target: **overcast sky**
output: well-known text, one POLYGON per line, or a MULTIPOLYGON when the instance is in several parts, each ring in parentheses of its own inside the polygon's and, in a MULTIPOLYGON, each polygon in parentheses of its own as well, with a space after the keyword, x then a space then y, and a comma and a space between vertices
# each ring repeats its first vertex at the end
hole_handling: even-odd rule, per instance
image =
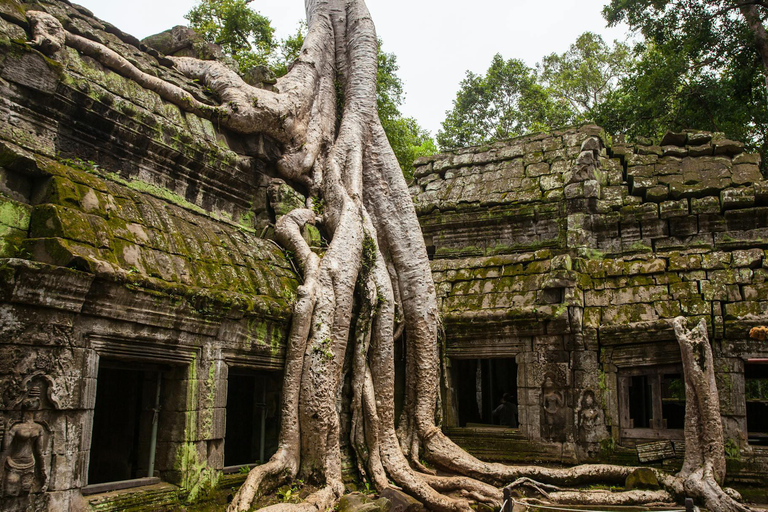
MULTIPOLYGON (((533 67, 545 54, 565 52, 578 35, 586 31, 600 33, 606 41, 627 39, 627 27, 607 28, 600 11, 609 0, 551 0, 547 2, 518 0, 366 0, 385 50, 396 54, 400 68, 399 75, 405 83, 406 102, 402 110, 405 115, 415 117, 421 125, 435 134, 452 102, 467 69, 480 74, 487 69, 495 52, 507 58, 520 58, 533 67)), ((134 0, 127 2, 111 0, 73 0, 93 11, 96 16, 139 38, 143 38, 179 24, 187 24, 182 16, 196 4, 197 0, 134 0)), ((279 38, 294 32, 299 22, 304 16, 303 0, 253 0, 252 7, 271 19, 279 38)))

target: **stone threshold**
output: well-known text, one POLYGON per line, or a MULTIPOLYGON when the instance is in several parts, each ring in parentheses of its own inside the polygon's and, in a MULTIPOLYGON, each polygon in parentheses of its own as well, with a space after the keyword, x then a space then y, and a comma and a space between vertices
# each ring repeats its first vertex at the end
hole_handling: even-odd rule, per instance
POLYGON ((160 479, 156 477, 146 477, 120 481, 110 482, 88 485, 81 489, 81 493, 85 496, 121 490, 153 485, 161 483, 160 479))
POLYGON ((88 486, 80 490, 87 501, 91 511, 106 512, 114 512, 132 510, 136 507, 146 510, 163 510, 178 503, 180 490, 177 486, 163 482, 158 478, 145 478, 139 479, 88 486), (122 484, 129 485, 138 483, 144 485, 119 488, 122 484), (108 490, 106 486, 112 486, 108 490))

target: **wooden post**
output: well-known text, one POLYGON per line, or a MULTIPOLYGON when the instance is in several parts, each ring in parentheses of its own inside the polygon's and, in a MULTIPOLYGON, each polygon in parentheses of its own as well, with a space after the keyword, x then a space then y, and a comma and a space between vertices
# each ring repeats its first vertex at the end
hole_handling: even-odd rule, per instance
POLYGON ((504 508, 499 512, 512 512, 513 509, 511 501, 512 495, 510 487, 504 487, 503 490, 504 508))

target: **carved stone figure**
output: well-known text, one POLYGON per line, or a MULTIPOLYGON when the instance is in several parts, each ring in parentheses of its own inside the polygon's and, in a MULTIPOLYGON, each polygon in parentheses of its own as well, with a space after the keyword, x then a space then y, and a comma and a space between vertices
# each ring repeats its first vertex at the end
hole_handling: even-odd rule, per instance
POLYGON ((542 387, 542 408, 543 414, 542 433, 542 437, 548 440, 555 441, 560 441, 564 434, 563 429, 564 410, 565 402, 562 390, 556 385, 552 374, 547 374, 544 379, 544 383, 542 387))
POLYGON ((43 454, 48 432, 45 426, 35 420, 35 413, 40 407, 40 388, 34 387, 29 392, 27 397, 21 402, 22 420, 11 425, 6 434, 4 442, 4 448, 0 462, 2 462, 2 495, 12 497, 30 494, 37 483, 42 491, 47 488, 48 478, 44 462, 43 454))
POLYGON ((587 390, 582 394, 577 415, 577 425, 579 438, 589 458, 597 456, 599 452, 602 429, 602 424, 601 411, 596 405, 595 393, 591 390, 587 390))

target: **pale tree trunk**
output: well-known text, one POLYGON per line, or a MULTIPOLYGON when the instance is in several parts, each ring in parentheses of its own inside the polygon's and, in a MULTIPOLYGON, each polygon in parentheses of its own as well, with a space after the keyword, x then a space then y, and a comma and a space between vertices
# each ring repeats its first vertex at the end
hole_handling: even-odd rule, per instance
MULTIPOLYGON (((54 17, 41 12, 28 11, 34 45, 54 56, 66 44, 188 111, 216 120, 220 125, 243 134, 267 134, 282 146, 282 156, 277 166, 282 177, 308 195, 307 204, 276 219, 276 239, 293 254, 303 274, 287 343, 278 452, 266 463, 253 468, 228 509, 232 511, 248 511, 257 495, 300 475, 320 488, 300 504, 279 504, 270 509, 327 510, 342 494, 339 403, 346 369, 351 373, 351 441, 361 474, 381 491, 394 483, 432 509, 440 511, 470 511, 470 500, 500 506, 501 494, 496 487, 528 476, 550 485, 575 485, 603 482, 622 482, 633 468, 590 464, 568 469, 506 466, 478 461, 450 441, 435 424, 440 374, 438 335, 440 324, 435 291, 425 245, 407 186, 376 112, 377 37, 364 0, 305 0, 309 30, 299 58, 271 92, 248 86, 237 74, 220 63, 189 58, 172 58, 178 71, 207 85, 220 99, 219 107, 202 104, 181 88, 144 72, 104 45, 66 31, 54 17), (405 321, 407 394, 397 430, 394 408, 394 342, 403 329, 395 323, 400 316, 405 321), (306 225, 315 225, 331 243, 323 255, 314 254, 301 233, 306 225), (438 476, 421 464, 422 457, 455 476, 438 476)), ((553 499, 582 499, 613 504, 641 501, 657 501, 683 495, 683 479, 656 472, 666 491, 599 498, 580 491, 539 487, 553 499)), ((703 411, 691 412, 697 402, 690 397, 686 432, 710 436, 714 423, 697 430, 693 417, 714 422, 712 399, 702 401, 703 411)), ((710 451, 691 449, 699 461, 712 461, 700 482, 722 482, 723 466, 710 451)), ((695 473, 692 461, 685 479, 686 487, 695 490, 695 473)))
POLYGON ((686 495, 696 498, 710 511, 725 512, 743 511, 747 508, 737 502, 720 486, 724 483, 726 469, 723 431, 720 413, 720 402, 716 383, 713 354, 708 336, 706 323, 703 319, 693 330, 686 329, 686 321, 684 317, 677 317, 673 323, 675 332, 681 351, 686 394, 685 433, 685 454, 683 466, 678 476, 682 480, 686 495))
POLYGON ((768 89, 768 36, 760 14, 760 9, 757 5, 744 2, 739 2, 739 10, 745 19, 750 30, 754 38, 757 51, 760 56, 767 89, 768 89))

